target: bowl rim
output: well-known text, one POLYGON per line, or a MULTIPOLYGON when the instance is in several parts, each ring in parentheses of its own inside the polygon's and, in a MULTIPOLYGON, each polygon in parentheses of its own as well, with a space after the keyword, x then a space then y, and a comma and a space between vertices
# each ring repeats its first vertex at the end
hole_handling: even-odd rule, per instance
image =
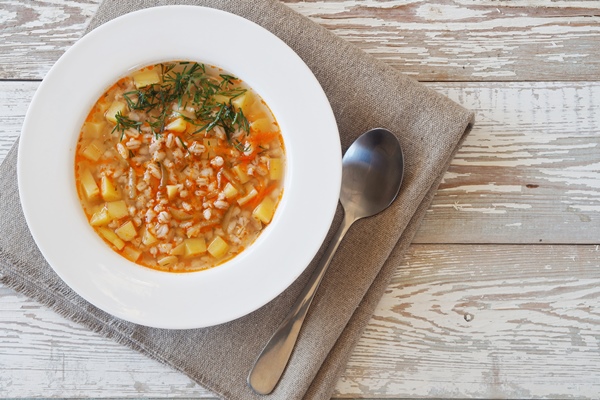
POLYGON ((18 152, 17 172, 22 208, 31 233, 42 254, 59 277, 80 296, 102 310, 121 319, 146 326, 170 329, 186 329, 212 326, 239 318, 263 306, 282 292, 304 271, 324 241, 336 211, 341 181, 341 146, 335 117, 325 94, 313 73, 293 50, 273 34, 251 21, 225 11, 197 6, 176 5, 148 8, 118 17, 98 27, 83 37, 64 53, 47 74, 35 94, 25 117, 18 152), (110 249, 88 224, 76 194, 74 174, 74 152, 79 131, 89 110, 103 92, 121 77, 144 65, 173 60, 191 60, 221 67, 248 83, 269 105, 280 125, 286 149, 287 164, 283 196, 272 222, 250 247, 230 261, 209 270, 185 273, 171 273, 154 270, 132 263, 110 249), (236 28, 219 32, 219 38, 224 41, 235 39, 240 47, 235 55, 220 51, 218 44, 207 40, 192 43, 180 40, 185 34, 206 35, 217 32, 223 22, 236 28), (127 46, 110 46, 133 30, 144 38, 131 38, 127 46), (161 28, 161 35, 149 28, 159 21, 161 28), (264 44, 252 48, 253 43, 264 44))

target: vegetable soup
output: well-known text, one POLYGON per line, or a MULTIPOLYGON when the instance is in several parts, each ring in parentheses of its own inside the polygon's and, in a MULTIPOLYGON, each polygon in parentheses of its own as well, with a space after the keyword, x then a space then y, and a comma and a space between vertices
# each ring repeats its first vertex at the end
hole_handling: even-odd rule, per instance
POLYGON ((215 67, 193 62, 178 61, 145 67, 121 79, 106 91, 92 108, 81 130, 76 150, 75 173, 79 198, 91 226, 114 250, 133 262, 155 269, 176 272, 195 271, 213 267, 237 255, 250 245, 271 221, 282 195, 286 161, 284 145, 280 129, 271 111, 259 95, 239 79, 215 67))

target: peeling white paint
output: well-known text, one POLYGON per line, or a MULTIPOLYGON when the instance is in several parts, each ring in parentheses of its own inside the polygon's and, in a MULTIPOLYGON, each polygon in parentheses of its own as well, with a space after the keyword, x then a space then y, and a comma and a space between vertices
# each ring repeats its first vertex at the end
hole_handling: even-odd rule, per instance
POLYGON ((573 198, 580 199, 584 199, 597 198, 599 202, 600 201, 600 197, 598 193, 598 191, 592 190, 567 190, 565 193, 570 196, 579 195, 584 195, 589 197, 575 197, 573 198))
POLYGON ((570 208, 585 212, 600 212, 600 204, 598 205, 591 205, 573 204, 569 204, 570 208))
POLYGON ((493 207, 475 207, 471 204, 461 204, 457 202, 453 204, 434 204, 430 207, 435 208, 452 208, 457 211, 464 212, 478 213, 489 214, 506 214, 508 210, 504 209, 500 209, 493 207))
POLYGON ((464 19, 479 18, 484 17, 492 11, 475 10, 456 5, 444 4, 430 4, 426 3, 418 8, 416 15, 425 19, 440 21, 454 21, 464 19))
POLYGON ((472 75, 476 77, 483 78, 487 78, 498 77, 496 78, 505 77, 512 77, 517 76, 516 72, 508 70, 498 70, 500 71, 486 72, 474 72, 472 75))
POLYGON ((521 192, 523 187, 519 185, 498 185, 494 183, 479 185, 465 185, 457 187, 452 190, 464 191, 465 193, 482 192, 512 193, 521 192))
POLYGON ((531 209, 533 205, 528 204, 514 203, 493 203, 491 204, 495 207, 502 207, 516 209, 531 209))
MULTIPOLYGON (((538 57, 542 57, 546 58, 547 61, 552 62, 563 62, 569 59, 576 58, 585 58, 591 56, 588 54, 579 54, 559 53, 561 54, 547 55, 538 55, 538 57)), ((574 63, 578 62, 578 60, 571 60, 571 62, 575 62, 574 63)))
POLYGON ((600 171, 595 172, 593 171, 588 171, 572 170, 568 168, 560 170, 541 170, 540 172, 545 175, 547 180, 553 182, 559 182, 569 186, 581 186, 589 188, 600 189, 600 171))
POLYGON ((444 175, 442 179, 442 183, 456 179, 469 177, 472 173, 459 173, 448 171, 444 174, 444 175))
POLYGON ((45 7, 43 8, 37 8, 37 18, 32 20, 27 21, 23 26, 29 29, 36 27, 44 26, 48 26, 50 24, 57 24, 64 20, 68 16, 61 10, 57 8, 49 8, 45 7))
POLYGON ((17 17, 17 13, 3 9, 0 9, 0 23, 4 24, 10 21, 14 21, 17 17))

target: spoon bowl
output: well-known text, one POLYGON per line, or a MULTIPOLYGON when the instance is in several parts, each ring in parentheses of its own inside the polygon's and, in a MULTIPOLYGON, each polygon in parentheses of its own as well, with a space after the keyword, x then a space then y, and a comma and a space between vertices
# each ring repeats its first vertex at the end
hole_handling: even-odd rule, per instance
POLYGON ((318 287, 341 241, 352 224, 358 219, 375 215, 389 206, 397 196, 402 182, 404 165, 402 151, 397 138, 389 130, 378 128, 366 132, 353 143, 343 157, 342 180, 340 201, 344 209, 344 220, 325 252, 306 286, 291 310, 275 332, 257 359, 248 377, 248 384, 256 393, 265 395, 271 393, 279 381, 287 365, 305 317, 318 287))
POLYGON ((369 131, 359 137, 346 152, 343 158, 342 181, 340 200, 346 214, 353 214, 357 219, 377 214, 387 208, 396 197, 399 191, 403 178, 404 160, 400 145, 396 137, 389 130, 378 128, 369 131))

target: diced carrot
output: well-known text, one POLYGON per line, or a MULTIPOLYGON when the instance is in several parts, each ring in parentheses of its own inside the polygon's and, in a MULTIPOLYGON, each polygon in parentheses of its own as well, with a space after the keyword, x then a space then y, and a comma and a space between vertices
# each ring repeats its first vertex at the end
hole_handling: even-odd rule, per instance
POLYGON ((276 182, 272 184, 267 186, 268 187, 263 187, 259 188, 258 192, 259 192, 257 196, 256 196, 246 204, 249 209, 254 209, 265 197, 279 186, 276 182))

